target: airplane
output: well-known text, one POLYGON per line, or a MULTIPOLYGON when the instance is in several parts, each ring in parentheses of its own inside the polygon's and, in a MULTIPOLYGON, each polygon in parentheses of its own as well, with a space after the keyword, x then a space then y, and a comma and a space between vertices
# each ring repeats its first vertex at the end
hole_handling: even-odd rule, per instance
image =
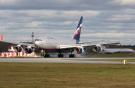
MULTIPOLYGON (((76 29, 74 33, 73 39, 77 40, 76 41, 76 44, 72 44, 68 45, 67 44, 63 45, 54 43, 47 42, 39 39, 34 39, 36 40, 32 43, 34 44, 27 44, 29 45, 25 44, 27 45, 23 44, 17 44, 19 45, 15 46, 15 50, 16 48, 17 52, 25 51, 27 53, 32 53, 33 51, 36 52, 36 51, 41 53, 42 56, 46 57, 50 57, 50 53, 58 53, 58 57, 64 57, 64 54, 62 53, 69 53, 69 57, 75 57, 75 54, 72 53, 75 51, 80 54, 83 53, 84 53, 84 46, 90 46, 86 44, 80 44, 80 37, 82 26, 83 20, 83 16, 81 16, 81 17, 78 24, 76 29)), ((33 37, 33 34, 32 35, 33 37)))
POLYGON ((116 44, 117 46, 117 43, 100 44, 85 43, 81 43, 80 41, 80 37, 81 33, 83 20, 83 16, 81 16, 78 24, 76 29, 75 30, 73 37, 73 38, 76 42, 76 44, 62 44, 52 43, 45 41, 44 41, 40 39, 35 39, 33 42, 34 33, 32 33, 32 42, 22 42, 25 44, 18 44, 13 48, 15 48, 17 52, 23 52, 21 51, 28 53, 37 52, 35 53, 39 53, 42 55, 40 56, 46 57, 50 57, 50 54, 55 53, 57 53, 57 55, 59 58, 63 58, 64 57, 64 53, 68 53, 69 55, 69 57, 76 57, 75 53, 79 54, 84 55, 86 54, 86 50, 87 48, 91 50, 90 51, 89 53, 104 53, 111 52, 109 53, 122 52, 134 52, 134 50, 132 49, 125 49, 121 48, 119 49, 115 48, 111 49, 113 48, 107 48, 104 46, 109 45, 116 44))

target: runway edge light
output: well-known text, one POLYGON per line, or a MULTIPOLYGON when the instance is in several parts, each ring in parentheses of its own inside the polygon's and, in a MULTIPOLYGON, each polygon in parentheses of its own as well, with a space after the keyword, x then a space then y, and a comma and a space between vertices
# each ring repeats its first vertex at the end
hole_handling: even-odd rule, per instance
POLYGON ((124 59, 123 62, 123 64, 127 64, 127 60, 124 59))

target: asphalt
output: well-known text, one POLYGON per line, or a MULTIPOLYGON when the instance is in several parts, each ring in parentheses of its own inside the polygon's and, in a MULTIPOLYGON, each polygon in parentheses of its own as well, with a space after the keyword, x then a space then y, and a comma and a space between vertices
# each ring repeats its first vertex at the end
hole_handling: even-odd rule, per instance
POLYGON ((135 59, 133 58, 0 58, 0 62, 12 62, 27 63, 80 63, 84 64, 82 63, 91 64, 124 64, 124 60, 126 60, 126 64, 135 64, 135 62, 128 62, 128 59, 135 59))

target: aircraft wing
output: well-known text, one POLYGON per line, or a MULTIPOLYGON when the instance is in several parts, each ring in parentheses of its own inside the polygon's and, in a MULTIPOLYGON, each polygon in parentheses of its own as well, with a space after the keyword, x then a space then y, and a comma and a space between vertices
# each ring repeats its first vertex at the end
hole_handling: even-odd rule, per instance
POLYGON ((134 53, 135 51, 133 49, 127 48, 109 48, 105 46, 108 45, 120 45, 115 43, 110 43, 108 44, 82 44, 68 45, 60 45, 59 48, 62 49, 80 49, 85 52, 89 53, 93 52, 94 53, 112 53, 123 52, 121 53, 125 52, 134 53))
POLYGON ((101 51, 101 47, 96 45, 84 44, 76 44, 72 45, 61 45, 60 44, 59 49, 64 50, 65 49, 70 50, 74 49, 75 50, 79 53, 85 53, 85 54, 89 52, 100 52, 101 51), (89 51, 88 52, 88 50, 89 50, 89 51))
POLYGON ((17 44, 13 43, 6 42, 4 41, 0 41, 0 52, 7 52, 10 47, 13 46, 17 46, 17 44))
POLYGON ((59 48, 62 49, 75 48, 80 48, 85 47, 83 48, 88 47, 92 47, 96 45, 86 44, 73 44, 71 45, 59 45, 59 48))
POLYGON ((73 45, 59 45, 59 48, 62 49, 75 48, 77 47, 73 45))

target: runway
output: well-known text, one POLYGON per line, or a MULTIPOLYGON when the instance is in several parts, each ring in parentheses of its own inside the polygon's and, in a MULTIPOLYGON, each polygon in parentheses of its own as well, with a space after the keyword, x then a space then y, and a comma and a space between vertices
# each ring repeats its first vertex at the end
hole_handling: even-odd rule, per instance
POLYGON ((12 62, 27 63, 80 63, 84 64, 82 63, 91 64, 123 64, 123 60, 126 59, 127 63, 126 61, 126 64, 135 64, 135 62, 131 62, 127 60, 129 59, 131 60, 135 60, 134 58, 0 58, 0 62, 12 62))

